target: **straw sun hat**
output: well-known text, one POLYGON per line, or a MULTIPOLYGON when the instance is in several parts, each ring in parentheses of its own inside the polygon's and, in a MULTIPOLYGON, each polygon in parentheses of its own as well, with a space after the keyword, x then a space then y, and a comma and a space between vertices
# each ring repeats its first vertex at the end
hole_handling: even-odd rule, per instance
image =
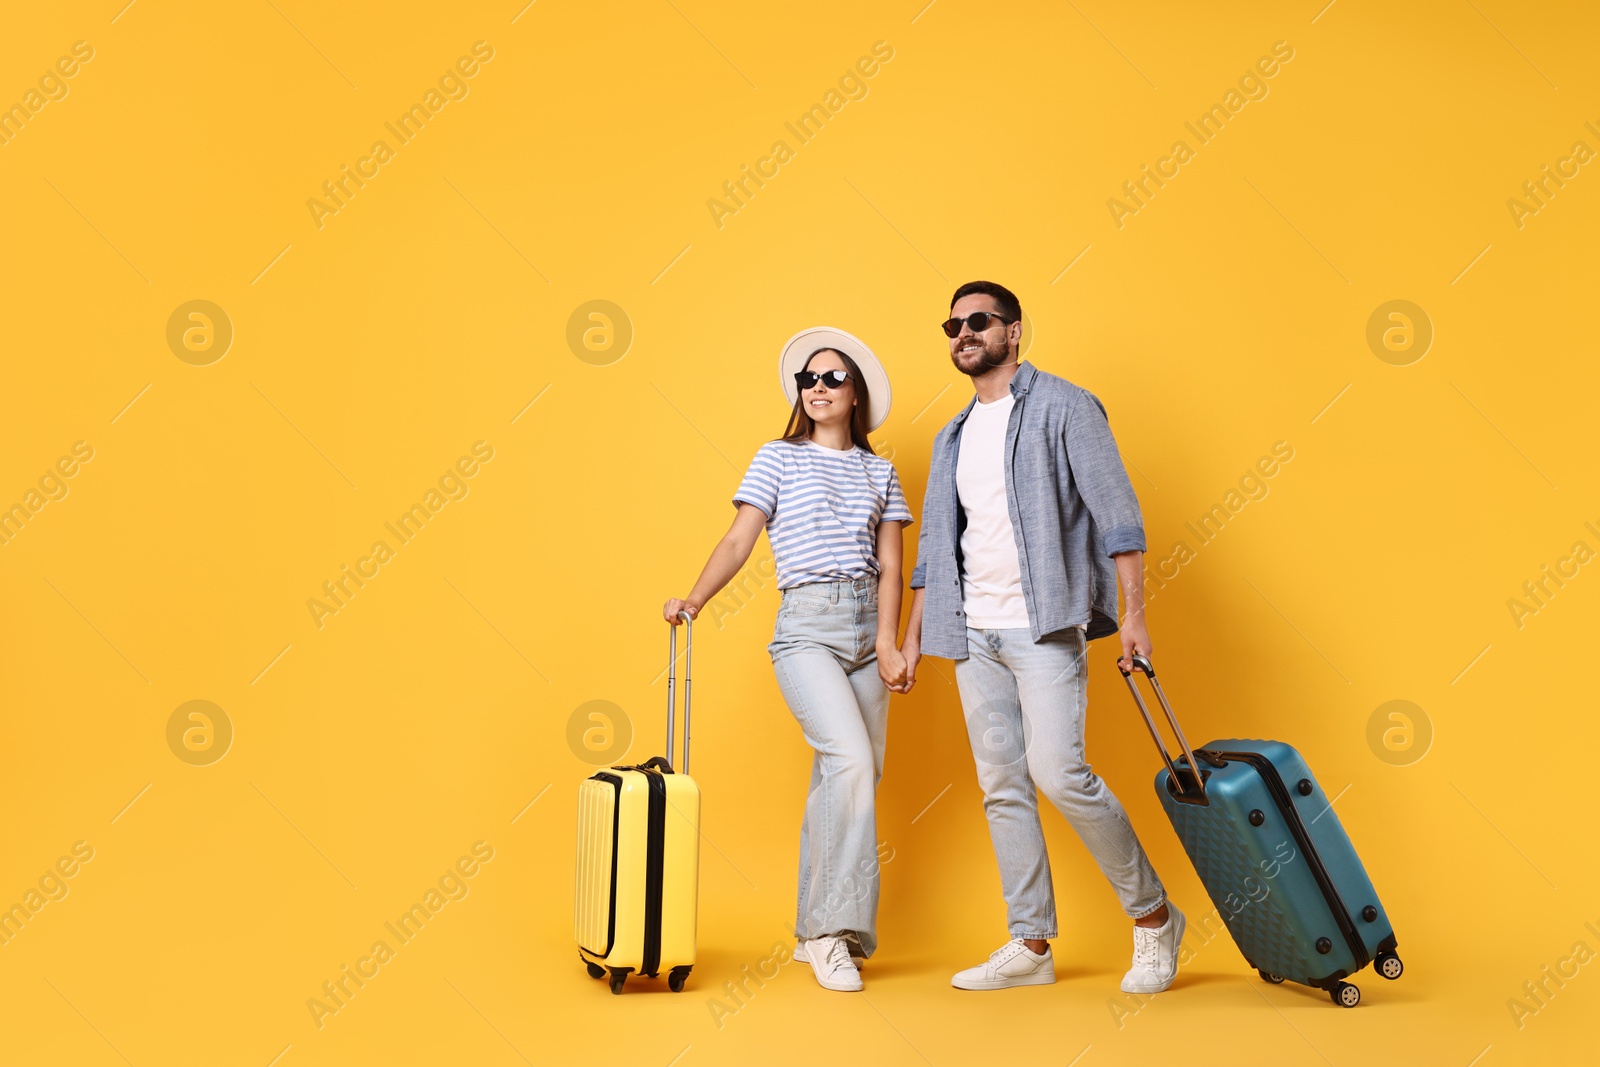
POLYGON ((856 364, 865 380, 870 399, 868 418, 869 430, 876 430, 885 420, 890 410, 891 390, 887 373, 871 349, 857 337, 845 331, 830 327, 818 326, 799 331, 784 344, 780 358, 780 381, 787 401, 793 406, 798 394, 794 374, 804 368, 809 357, 820 349, 834 349, 850 357, 856 364))

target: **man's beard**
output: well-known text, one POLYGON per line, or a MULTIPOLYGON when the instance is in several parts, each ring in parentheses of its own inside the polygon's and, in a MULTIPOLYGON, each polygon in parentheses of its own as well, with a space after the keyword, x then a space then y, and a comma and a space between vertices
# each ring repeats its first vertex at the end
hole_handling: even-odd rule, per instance
POLYGON ((980 376, 994 368, 1005 364, 1009 358, 1009 343, 1004 338, 992 344, 985 341, 975 361, 964 364, 958 350, 951 355, 953 364, 959 372, 972 377, 980 376))

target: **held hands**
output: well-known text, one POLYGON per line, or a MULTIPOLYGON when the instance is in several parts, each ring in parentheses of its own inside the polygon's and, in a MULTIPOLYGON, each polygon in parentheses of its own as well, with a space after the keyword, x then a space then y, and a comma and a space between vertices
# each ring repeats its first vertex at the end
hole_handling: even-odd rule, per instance
POLYGON ((663 611, 666 621, 675 626, 682 623, 678 612, 687 611, 691 618, 697 618, 699 609, 695 607, 685 600, 678 598, 669 598, 665 603, 663 611))
POLYGON ((891 692, 907 695, 915 683, 915 672, 917 663, 920 659, 920 651, 915 643, 908 642, 898 650, 891 643, 879 647, 878 654, 878 668, 880 677, 891 692))
POLYGON ((891 644, 887 644, 878 648, 877 659, 878 672, 882 681, 891 692, 904 693, 910 689, 907 679, 907 663, 902 653, 891 644))

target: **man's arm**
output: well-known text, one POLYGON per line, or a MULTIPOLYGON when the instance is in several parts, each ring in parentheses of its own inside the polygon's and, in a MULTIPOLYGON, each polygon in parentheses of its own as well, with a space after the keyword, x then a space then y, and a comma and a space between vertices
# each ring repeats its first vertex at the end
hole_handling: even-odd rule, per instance
POLYGON ((1122 598, 1120 629, 1123 654, 1117 662, 1120 669, 1132 670, 1131 658, 1135 653, 1149 655, 1150 643, 1145 614, 1142 560, 1146 544, 1140 508, 1102 406, 1087 392, 1078 395, 1067 429, 1067 454, 1080 492, 1102 535, 1105 550, 1115 561, 1122 598))
POLYGON ((1151 655, 1151 645, 1145 621, 1142 552, 1135 550, 1118 553, 1114 556, 1122 595, 1123 613, 1120 629, 1123 655, 1118 661, 1119 668, 1125 671, 1132 671, 1131 657, 1135 654, 1147 656, 1151 655))
MULTIPOLYGON (((933 468, 936 464, 931 463, 923 500, 923 520, 919 531, 917 558, 909 582, 911 601, 904 638, 900 650, 905 660, 906 671, 902 693, 909 693, 915 682, 917 668, 921 657, 921 639, 928 553, 928 535, 936 518, 930 518, 928 505, 933 493, 933 468)), ((933 448, 936 457, 940 438, 936 436, 933 448)))
POLYGON ((920 642, 922 628, 925 587, 917 586, 913 590, 905 637, 901 647, 901 652, 905 660, 906 670, 903 692, 909 692, 914 685, 917 667, 921 657, 920 642))
POLYGON ((1100 531, 1106 553, 1114 557, 1131 550, 1143 553, 1147 548, 1139 504, 1102 407, 1093 395, 1080 391, 1074 403, 1065 434, 1067 457, 1077 488, 1100 531))

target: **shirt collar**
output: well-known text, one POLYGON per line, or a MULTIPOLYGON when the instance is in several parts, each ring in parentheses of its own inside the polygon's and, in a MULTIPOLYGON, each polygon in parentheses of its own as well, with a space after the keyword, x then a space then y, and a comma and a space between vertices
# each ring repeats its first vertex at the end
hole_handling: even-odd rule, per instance
MULTIPOLYGON (((1037 372, 1033 365, 1025 361, 1019 361, 1018 367, 1009 384, 1009 390, 1014 399, 1026 395, 1037 372)), ((963 424, 977 401, 976 394, 953 420, 956 425, 963 424)))

